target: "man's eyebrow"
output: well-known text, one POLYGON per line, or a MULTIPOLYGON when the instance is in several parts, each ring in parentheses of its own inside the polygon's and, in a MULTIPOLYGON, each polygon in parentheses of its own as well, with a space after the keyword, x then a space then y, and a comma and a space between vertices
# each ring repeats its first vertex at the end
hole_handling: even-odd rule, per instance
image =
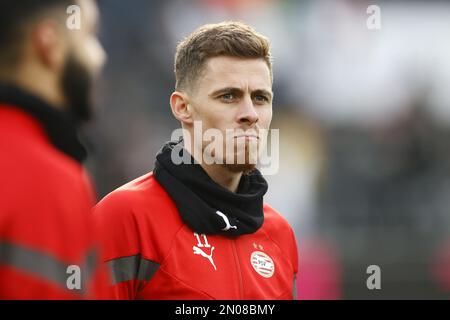
POLYGON ((217 90, 210 94, 211 97, 213 97, 229 93, 240 94, 244 93, 242 92, 244 91, 239 88, 235 87, 228 87, 224 88, 217 90))
MULTIPOLYGON (((219 96, 220 95, 230 93, 238 94, 242 94, 243 92, 243 90, 239 88, 235 87, 226 87, 228 88, 224 88, 217 90, 210 94, 211 97, 219 96)), ((273 97, 273 93, 270 91, 263 89, 258 89, 251 92, 251 95, 255 95, 260 94, 265 95, 271 98, 273 97)))

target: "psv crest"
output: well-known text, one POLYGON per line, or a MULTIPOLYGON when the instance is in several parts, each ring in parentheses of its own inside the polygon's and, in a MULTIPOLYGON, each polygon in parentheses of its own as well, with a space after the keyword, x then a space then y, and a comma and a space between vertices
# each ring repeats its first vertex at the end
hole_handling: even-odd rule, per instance
POLYGON ((275 271, 275 265, 271 257, 269 256, 265 253, 261 251, 256 251, 252 253, 250 260, 253 267, 256 272, 260 275, 265 278, 271 278, 273 275, 275 271))

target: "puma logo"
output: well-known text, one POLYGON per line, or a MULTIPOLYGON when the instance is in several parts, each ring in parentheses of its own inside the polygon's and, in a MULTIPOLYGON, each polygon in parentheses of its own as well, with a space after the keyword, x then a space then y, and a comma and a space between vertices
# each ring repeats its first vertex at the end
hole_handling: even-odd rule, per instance
POLYGON ((226 227, 221 231, 229 231, 231 229, 237 229, 237 226, 233 226, 231 225, 229 220, 227 216, 221 212, 220 211, 216 211, 216 214, 220 216, 224 221, 226 225, 226 227))
POLYGON ((217 269, 215 265, 212 257, 215 247, 213 247, 212 246, 210 255, 207 255, 203 250, 196 246, 193 246, 193 250, 195 255, 200 255, 205 258, 209 260, 213 267, 216 272, 217 270, 217 269))
POLYGON ((208 259, 214 268, 215 272, 217 269, 214 262, 212 257, 213 255, 214 247, 211 247, 211 243, 210 245, 207 238, 203 233, 201 236, 197 233, 194 233, 194 235, 197 240, 197 245, 192 247, 194 248, 193 249, 194 255, 200 255, 205 258, 208 259), (200 248, 212 248, 210 249, 210 253, 209 255, 204 251, 200 248), (203 238, 203 242, 202 240, 201 238, 203 238))

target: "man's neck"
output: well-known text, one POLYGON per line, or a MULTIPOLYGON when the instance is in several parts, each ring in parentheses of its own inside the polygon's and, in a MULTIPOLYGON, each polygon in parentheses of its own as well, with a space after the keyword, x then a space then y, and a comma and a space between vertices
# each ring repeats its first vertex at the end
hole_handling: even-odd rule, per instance
POLYGON ((40 98, 48 103, 53 109, 63 110, 64 101, 60 90, 58 90, 59 86, 57 79, 53 76, 47 73, 40 72, 31 66, 27 69, 19 68, 13 72, 7 72, 7 70, 0 70, 0 80, 4 82, 18 87, 27 92, 40 98), (35 80, 39 78, 39 82, 35 80))
POLYGON ((232 172, 224 165, 216 164, 211 165, 201 164, 202 167, 213 181, 232 192, 235 193, 237 192, 239 185, 241 179, 243 174, 242 172, 238 173, 232 172))
MULTIPOLYGON (((236 193, 238 189, 241 178, 242 178, 243 172, 234 172, 229 170, 226 166, 221 164, 207 164, 201 159, 197 159, 203 155, 201 151, 196 150, 197 152, 193 151, 192 146, 187 148, 188 151, 192 156, 201 166, 212 180, 223 187, 234 193, 236 193)), ((185 136, 183 141, 187 141, 185 136)))

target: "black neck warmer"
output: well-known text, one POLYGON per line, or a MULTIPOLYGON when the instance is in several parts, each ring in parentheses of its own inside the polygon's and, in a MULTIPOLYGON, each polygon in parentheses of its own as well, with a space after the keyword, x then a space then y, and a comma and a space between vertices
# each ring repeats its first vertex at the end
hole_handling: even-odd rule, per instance
POLYGON ((254 233, 262 226, 264 221, 263 204, 263 197, 268 189, 267 183, 258 170, 242 177, 237 193, 231 192, 213 181, 199 164, 195 163, 190 154, 191 163, 176 165, 171 159, 172 151, 182 156, 184 152, 188 152, 183 147, 181 142, 168 142, 156 157, 154 176, 157 181, 163 186, 177 206, 182 219, 192 230, 201 234, 235 236, 254 233))
POLYGON ((35 118, 43 127, 53 145, 62 152, 74 159, 80 163, 86 159, 87 153, 85 149, 79 140, 75 121, 68 114, 59 111, 53 108, 46 102, 12 85, 0 83, 0 103, 23 110, 35 118))

